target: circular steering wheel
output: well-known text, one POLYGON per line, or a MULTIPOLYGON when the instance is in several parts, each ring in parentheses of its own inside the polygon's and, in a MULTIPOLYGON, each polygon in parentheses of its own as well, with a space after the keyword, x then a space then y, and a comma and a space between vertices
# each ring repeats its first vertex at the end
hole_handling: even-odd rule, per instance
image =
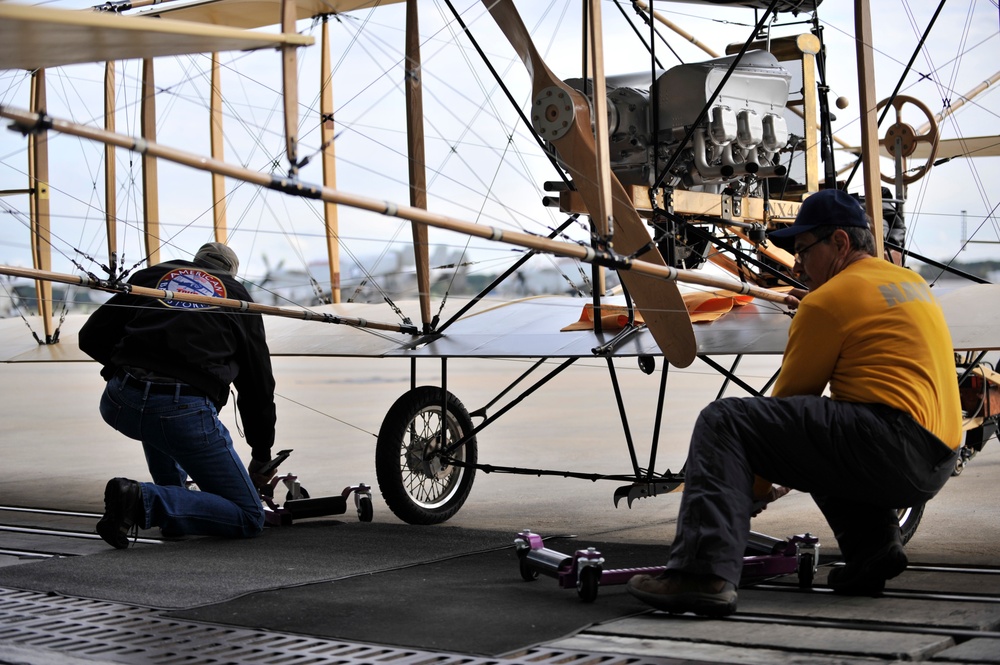
MULTIPOLYGON (((896 96, 892 101, 892 106, 895 110, 895 123, 889 127, 880 142, 890 156, 895 156, 896 142, 899 138, 904 173, 902 178, 903 184, 909 184, 925 176, 930 170, 936 158, 939 141, 938 123, 929 108, 922 102, 915 98, 907 96, 896 96), (912 126, 902 121, 902 108, 907 104, 912 104, 922 112, 927 120, 929 128, 924 134, 917 134, 912 126), (906 174, 906 158, 913 154, 919 143, 928 143, 931 151, 924 164, 916 168, 913 173, 906 174)), ((888 177, 880 172, 881 181, 891 184, 895 182, 895 177, 888 177)), ((878 103, 876 112, 880 111, 890 100, 886 99, 878 103)))

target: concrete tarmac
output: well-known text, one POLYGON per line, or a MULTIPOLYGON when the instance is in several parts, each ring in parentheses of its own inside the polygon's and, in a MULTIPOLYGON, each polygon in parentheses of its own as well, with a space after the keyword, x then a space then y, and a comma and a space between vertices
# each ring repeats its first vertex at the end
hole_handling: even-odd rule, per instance
MULTIPOLYGON (((104 425, 96 408, 104 384, 94 363, 0 365, 3 387, 0 426, 5 471, 0 479, 0 504, 102 512, 104 483, 113 475, 148 480, 140 446, 104 425)), ((374 449, 378 431, 388 407, 409 388, 409 362, 395 359, 275 358, 278 422, 276 447, 295 450, 280 471, 295 472, 313 497, 339 493, 344 487, 362 482, 375 486, 374 449)), ((593 473, 626 473, 632 469, 606 366, 600 360, 582 360, 479 433, 479 463, 593 473)), ((518 531, 527 528, 539 533, 569 533, 638 542, 670 542, 680 495, 667 495, 614 506, 612 495, 619 482, 478 472, 469 500, 449 523, 461 527, 518 531)), ((960 476, 953 478, 928 508, 909 550, 924 559, 1000 564, 1000 487, 1000 446, 993 438, 960 476)), ((722 379, 698 360, 690 369, 670 371, 656 470, 681 469, 689 435, 698 411, 717 394, 722 379)), ((471 411, 484 405, 529 365, 521 361, 452 358, 448 363, 448 387, 471 411)), ((648 464, 659 377, 646 375, 626 360, 618 372, 641 467, 648 464)), ((809 496, 793 492, 755 518, 753 529, 780 538, 807 531, 819 536, 825 548, 835 546, 823 519, 809 496)), ((741 364, 741 376, 754 385, 762 385, 774 369, 774 358, 747 358, 741 364)), ((232 399, 222 415, 233 436, 238 453, 249 459, 232 399)), ((419 367, 418 384, 439 381, 438 363, 428 361, 419 367)), ((398 521, 374 492, 375 521, 398 521)), ((737 388, 726 395, 746 394, 737 388)))
MULTIPOLYGON (((822 587, 826 571, 822 570, 815 593, 798 594, 787 590, 740 590, 740 613, 722 623, 689 621, 654 613, 588 628, 525 654, 512 654, 498 662, 566 662, 584 654, 642 665, 690 663, 880 663, 906 661, 1000 663, 1000 508, 1000 447, 995 438, 930 504, 906 552, 927 569, 901 575, 900 592, 879 600, 835 597, 822 587), (957 565, 946 574, 934 572, 933 565, 957 565), (929 587, 947 595, 926 595, 929 587)), ((0 365, 3 395, 0 418, 4 473, 0 479, 0 505, 95 513, 103 512, 103 487, 111 476, 149 479, 140 446, 104 425, 96 409, 103 386, 96 363, 0 365)), ((313 497, 337 494, 346 486, 364 483, 373 486, 375 522, 399 522, 381 500, 375 481, 374 452, 377 434, 389 406, 410 386, 409 362, 395 359, 275 358, 279 430, 275 448, 295 450, 280 472, 294 472, 313 497)), ((587 359, 557 377, 478 434, 479 462, 495 465, 592 473, 627 473, 632 469, 605 361, 587 359)), ((577 534, 581 540, 654 544, 666 546, 673 534, 680 495, 674 494, 613 506, 615 482, 479 472, 467 503, 447 524, 464 528, 516 532, 527 528, 542 535, 577 534)), ((698 360, 691 368, 670 371, 656 470, 681 469, 689 435, 698 411, 717 395, 723 379, 698 360)), ((477 359, 448 360, 448 388, 472 411, 482 407, 530 366, 524 361, 477 359)), ((640 466, 647 466, 660 381, 626 360, 616 365, 640 466)), ((753 530, 781 539, 805 531, 819 536, 823 554, 837 550, 831 534, 809 496, 793 492, 755 518, 753 530)), ((0 663, 85 663, 54 647, 32 647, 20 637, 5 639, 0 618, 0 663)), ((775 358, 745 358, 739 375, 754 386, 763 385, 776 369, 775 358)), ((0 589, 7 602, 36 603, 40 625, 62 610, 43 594, 28 595, 0 589)), ((0 530, 0 565, 31 565, 1 550, 13 549, 25 539, 13 530, 0 530)), ((245 461, 249 456, 232 399, 222 415, 245 461)), ((434 361, 420 364, 417 384, 439 384, 440 365, 434 361)), ((160 621, 154 610, 117 606, 101 612, 141 613, 143 620, 160 621)), ((86 555, 108 548, 101 540, 89 540, 73 553, 86 555)), ((357 658, 335 662, 374 663, 382 660, 357 658)), ((148 662, 123 656, 107 662, 148 662)), ((15 610, 16 617, 28 617, 29 610, 15 610)), ((726 395, 745 394, 733 387, 726 395)), ((486 409, 496 414, 502 403, 486 409)))

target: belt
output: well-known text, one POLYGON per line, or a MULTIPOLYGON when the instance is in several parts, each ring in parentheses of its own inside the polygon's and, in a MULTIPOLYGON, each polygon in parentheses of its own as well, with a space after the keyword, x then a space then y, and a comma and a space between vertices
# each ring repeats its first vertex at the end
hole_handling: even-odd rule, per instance
POLYGON ((204 392, 182 382, 163 383, 139 379, 124 371, 121 371, 117 374, 121 377, 123 385, 145 392, 148 386, 148 393, 157 394, 181 395, 207 397, 204 392))

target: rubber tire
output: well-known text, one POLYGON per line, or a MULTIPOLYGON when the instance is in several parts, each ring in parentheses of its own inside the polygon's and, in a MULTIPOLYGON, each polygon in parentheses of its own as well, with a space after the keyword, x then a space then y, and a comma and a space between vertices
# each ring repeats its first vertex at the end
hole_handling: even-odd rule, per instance
MULTIPOLYGON (((448 428, 447 442, 457 441, 474 429, 471 417, 462 403, 451 392, 444 396, 441 388, 434 386, 422 386, 406 392, 392 405, 383 421, 377 440, 375 461, 377 481, 383 498, 390 509, 398 518, 410 524, 429 525, 444 522, 458 512, 470 493, 475 475, 475 469, 471 467, 442 467, 434 481, 426 469, 412 468, 407 459, 408 445, 431 440, 425 432, 440 432, 441 406, 445 405, 448 428), (425 489, 433 491, 434 495, 420 498, 414 493, 425 489)), ((453 457, 474 466, 478 459, 476 438, 474 437, 453 453, 453 457)), ((432 463, 433 455, 429 460, 425 452, 421 452, 419 458, 413 457, 409 462, 432 463)))
POLYGON ((577 587, 578 595, 582 602, 589 603, 593 602, 597 598, 602 569, 597 566, 585 566, 579 572, 579 576, 577 582, 577 587))
POLYGON ((366 496, 359 497, 358 510, 359 521, 364 522, 372 522, 374 513, 372 499, 366 496))
POLYGON ((527 555, 518 554, 519 564, 519 570, 522 580, 529 582, 537 580, 539 576, 538 570, 533 569, 527 559, 527 555))
MULTIPOLYGON (((308 492, 305 488, 300 486, 299 490, 301 495, 299 498, 302 499, 307 499, 311 497, 308 492)), ((285 500, 289 501, 293 500, 293 495, 290 490, 286 492, 285 500)))
POLYGON ((920 504, 911 508, 899 509, 898 513, 900 521, 900 528, 902 544, 906 545, 913 536, 916 531, 922 517, 926 504, 920 504))
POLYGON ((802 555, 799 561, 798 569, 797 573, 798 577, 798 587, 803 590, 808 590, 813 588, 815 572, 814 568, 815 564, 814 556, 811 552, 802 555))

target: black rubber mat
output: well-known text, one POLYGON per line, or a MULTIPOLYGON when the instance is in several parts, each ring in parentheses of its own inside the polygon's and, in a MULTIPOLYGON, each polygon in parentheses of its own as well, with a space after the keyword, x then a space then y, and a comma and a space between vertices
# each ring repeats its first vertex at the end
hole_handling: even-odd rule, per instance
POLYGON ((288 527, 267 528, 261 536, 246 541, 205 538, 113 550, 83 557, 60 558, 0 567, 0 587, 38 591, 166 609, 187 608, 228 600, 243 594, 395 569, 402 566, 431 562, 445 557, 509 546, 513 549, 513 533, 473 530, 447 526, 420 527, 398 524, 347 522, 324 520, 297 523, 288 527))
MULTIPOLYGON (((646 611, 648 607, 629 595, 623 586, 601 587, 594 603, 583 603, 574 589, 562 589, 554 577, 540 576, 534 583, 522 580, 511 534, 510 546, 497 551, 457 556, 451 559, 318 584, 258 593, 220 604, 170 613, 176 618, 300 633, 316 636, 389 645, 495 656, 571 634, 592 624, 646 611)), ((548 541, 546 546, 571 555, 580 546, 597 545, 611 568, 653 565, 666 554, 666 547, 580 542, 568 539, 548 541)))

